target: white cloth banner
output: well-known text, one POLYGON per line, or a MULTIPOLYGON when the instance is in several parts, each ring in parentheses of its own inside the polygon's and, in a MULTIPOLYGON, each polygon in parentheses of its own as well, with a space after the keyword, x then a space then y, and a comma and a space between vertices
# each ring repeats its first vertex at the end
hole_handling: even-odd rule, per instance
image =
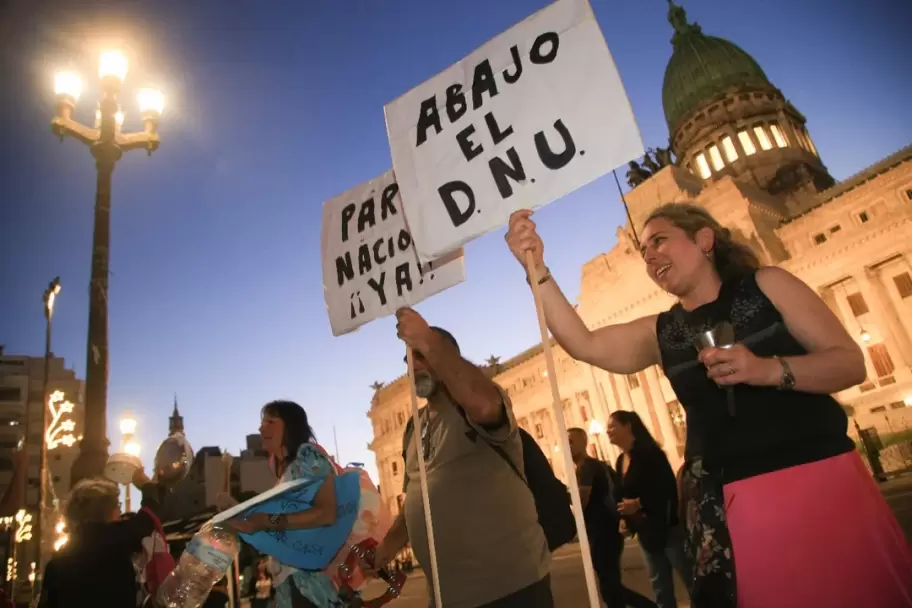
POLYGON ((403 212, 401 199, 394 175, 392 169, 379 177, 358 186, 324 203, 321 241, 324 295, 334 336, 345 334, 373 320, 393 313, 401 307, 410 307, 433 295, 466 280, 462 249, 431 262, 420 264, 403 212))
POLYGON ((550 203, 645 152, 620 76, 587 0, 558 0, 480 47, 464 59, 384 107, 394 167, 420 260, 433 260, 506 223, 511 213, 522 208, 535 208, 550 203), (516 183, 525 184, 518 197, 516 183))

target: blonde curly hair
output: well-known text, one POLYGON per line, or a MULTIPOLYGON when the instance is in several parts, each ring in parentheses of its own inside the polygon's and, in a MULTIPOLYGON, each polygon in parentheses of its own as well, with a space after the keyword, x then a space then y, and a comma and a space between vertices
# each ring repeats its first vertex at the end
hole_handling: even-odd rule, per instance
POLYGON ((69 527, 75 529, 86 523, 99 523, 109 521, 112 513, 118 509, 120 504, 120 491, 118 485, 111 481, 101 478, 88 478, 80 481, 72 488, 65 511, 65 515, 69 527))
POLYGON ((702 207, 689 203, 666 203, 652 211, 643 224, 644 228, 650 221, 659 218, 665 219, 686 233, 693 240, 697 232, 705 227, 713 232, 713 245, 710 258, 722 281, 746 275, 759 268, 761 264, 757 256, 749 246, 735 240, 730 230, 724 227, 708 212, 702 207))

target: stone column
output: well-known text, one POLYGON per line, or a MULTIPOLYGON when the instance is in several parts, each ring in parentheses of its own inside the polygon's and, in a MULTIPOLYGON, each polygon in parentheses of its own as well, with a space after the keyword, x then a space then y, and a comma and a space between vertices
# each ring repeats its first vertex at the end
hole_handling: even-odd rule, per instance
MULTIPOLYGON (((598 413, 596 413, 596 407, 592 408, 593 417, 603 424, 606 428, 611 411, 604 393, 603 387, 596 377, 596 371, 594 367, 584 363, 588 369, 593 393, 593 398, 589 401, 592 403, 598 402, 598 413)), ((610 443, 606 432, 599 435, 596 439, 605 457, 609 459, 612 465, 616 460, 618 453, 617 447, 610 443)))
POLYGON ((908 368, 909 364, 898 347, 896 338, 883 310, 882 303, 868 277, 868 269, 852 276, 859 288, 859 292, 868 306, 870 314, 876 327, 883 338, 883 342, 896 368, 908 368))
POLYGON ((856 278, 865 300, 870 302, 871 310, 879 327, 884 334, 888 349, 897 351, 900 356, 901 367, 912 367, 912 344, 905 332, 881 280, 879 270, 872 268, 867 268, 856 278))
POLYGON ((661 388, 661 384, 655 366, 650 366, 645 371, 647 382, 646 390, 648 390, 652 398, 653 407, 657 417, 663 438, 662 444, 673 466, 678 462, 679 458, 677 450, 678 443, 673 421, 661 388))
POLYGON ((635 411, 626 376, 618 374, 608 374, 618 398, 618 404, 621 409, 629 411, 635 411))
MULTIPOLYGON (((858 340, 862 329, 859 322, 855 316, 846 298, 841 296, 834 288, 828 287, 826 290, 835 302, 838 310, 840 314, 842 323, 853 339, 858 340)), ((866 345, 863 341, 861 345, 863 351, 867 373, 867 379, 872 380, 876 380, 878 376, 868 355, 866 345)))

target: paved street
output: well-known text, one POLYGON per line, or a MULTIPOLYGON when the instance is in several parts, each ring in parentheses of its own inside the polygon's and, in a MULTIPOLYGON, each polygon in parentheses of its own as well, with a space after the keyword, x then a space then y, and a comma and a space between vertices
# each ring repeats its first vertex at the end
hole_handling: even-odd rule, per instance
MULTIPOLYGON (((555 595, 557 608, 579 608, 587 605, 587 595, 578 545, 561 548, 555 555, 552 570, 552 582, 555 595)), ((912 474, 889 481, 881 486, 883 492, 908 538, 912 541, 912 474)), ((625 585, 652 598, 648 576, 639 547, 634 543, 628 543, 623 560, 623 573, 625 585)), ((426 587, 424 577, 419 573, 413 573, 405 587, 401 598, 388 605, 392 608, 427 608, 426 587)), ((678 580, 679 606, 688 606, 686 593, 678 580)), ((374 597, 380 593, 375 588, 367 590, 366 597, 374 597)))

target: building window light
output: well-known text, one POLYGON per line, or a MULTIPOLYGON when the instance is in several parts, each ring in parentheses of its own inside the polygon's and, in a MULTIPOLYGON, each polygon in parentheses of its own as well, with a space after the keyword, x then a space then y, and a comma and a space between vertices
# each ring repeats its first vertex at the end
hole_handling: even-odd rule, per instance
POLYGON ((813 154, 818 155, 816 148, 808 133, 806 132, 805 131, 804 135, 807 141, 809 149, 813 154))
POLYGON ((763 150, 768 150, 772 149, 772 144, 767 134, 765 129, 761 126, 754 126, 754 132, 760 145, 763 150))
POLYGON ((777 124, 774 123, 770 125, 770 129, 774 140, 776 144, 779 148, 784 148, 788 146, 788 143, 780 129, 777 124))
POLYGON ((738 158, 738 154, 736 149, 731 138, 726 135, 722 140, 722 146, 724 150, 727 159, 729 163, 735 162, 738 158))
POLYGON ((724 163, 720 151, 716 145, 711 145, 709 149, 709 153, 710 157, 713 167, 716 171, 721 171, 724 167, 724 163))
POLYGON ((738 136, 739 140, 746 155, 749 156, 755 154, 756 149, 747 131, 739 131, 738 136))
POLYGON ((708 179, 711 175, 710 169, 704 154, 700 152, 696 157, 696 162, 698 170, 699 176, 704 179, 708 179))

